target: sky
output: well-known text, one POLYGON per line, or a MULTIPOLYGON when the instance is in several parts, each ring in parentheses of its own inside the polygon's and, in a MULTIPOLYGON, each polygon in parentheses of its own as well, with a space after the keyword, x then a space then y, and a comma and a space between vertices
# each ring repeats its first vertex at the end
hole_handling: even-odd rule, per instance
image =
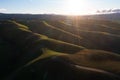
POLYGON ((76 15, 93 14, 98 10, 103 10, 116 9, 120 9, 120 0, 0 0, 0 12, 3 13, 23 13, 27 14, 25 13, 36 14, 61 14, 76 15))

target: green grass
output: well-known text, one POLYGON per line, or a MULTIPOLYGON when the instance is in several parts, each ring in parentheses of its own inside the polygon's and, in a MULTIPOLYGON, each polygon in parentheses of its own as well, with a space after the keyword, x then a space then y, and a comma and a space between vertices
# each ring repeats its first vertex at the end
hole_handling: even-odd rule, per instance
POLYGON ((42 51, 43 51, 42 55, 41 55, 38 57, 27 63, 25 66, 29 66, 34 63, 42 59, 43 59, 55 56, 67 55, 69 54, 57 52, 46 48, 43 48, 42 51))
POLYGON ((99 50, 95 50, 85 49, 83 50, 82 50, 79 52, 75 54, 63 56, 63 58, 67 59, 71 61, 77 65, 78 65, 94 68, 104 70, 110 72, 112 72, 118 74, 120 73, 120 55, 115 53, 105 51, 99 50))
POLYGON ((19 26, 19 28, 25 29, 29 30, 30 29, 26 26, 22 24, 18 23, 15 21, 8 20, 10 21, 8 22, 10 22, 18 26, 19 26))
MULTIPOLYGON (((120 39, 119 36, 106 32, 102 32, 89 30, 80 30, 80 37, 70 32, 48 23, 50 22, 48 20, 47 22, 42 20, 40 24, 39 25, 39 20, 38 23, 35 25, 39 26, 39 29, 41 29, 47 34, 52 33, 51 36, 57 35, 58 38, 60 36, 56 34, 59 30, 59 33, 67 34, 74 37, 70 38, 71 39, 77 37, 75 38, 82 40, 83 45, 84 44, 91 43, 93 44, 89 47, 92 48, 98 47, 98 49, 103 49, 101 50, 96 50, 88 49, 85 47, 80 46, 62 41, 62 40, 53 39, 48 36, 30 31, 28 27, 15 21, 10 21, 6 22, 3 26, 0 27, 0 33, 1 37, 6 39, 10 44, 16 44, 17 48, 21 50, 22 50, 23 53, 19 53, 20 56, 17 56, 18 60, 19 61, 13 64, 9 64, 10 60, 12 63, 13 61, 11 61, 11 55, 12 57, 16 57, 13 48, 13 51, 8 49, 11 49, 12 47, 11 46, 7 46, 4 44, 3 43, 1 39, 0 44, 0 50, 2 55, 1 56, 1 60, 8 61, 5 66, 9 66, 9 67, 12 71, 15 64, 16 67, 16 63, 24 63, 24 65, 22 64, 25 68, 31 67, 32 63, 33 64, 32 68, 35 64, 37 64, 36 62, 43 61, 48 59, 48 62, 51 58, 52 57, 57 57, 56 60, 57 58, 61 59, 62 63, 66 62, 67 61, 73 65, 72 68, 73 70, 73 66, 76 65, 80 66, 87 67, 90 69, 99 69, 105 71, 111 72, 112 73, 119 74, 120 72, 120 55, 112 52, 102 51, 102 50, 107 48, 111 50, 118 50, 118 53, 119 53, 119 43, 120 39), (55 32, 56 30, 56 33, 48 32, 47 33, 47 29, 49 32, 49 28, 52 32, 53 28, 55 32), (6 59, 9 58, 8 60, 6 59), (10 66, 12 65, 13 67, 10 66), (42 25, 42 29, 41 27, 42 25)), ((70 25, 63 22, 60 23, 66 26, 66 28, 64 29, 67 29, 67 26, 71 26, 70 25)), ((50 66, 54 66, 56 67, 58 65, 48 65, 48 67, 50 66)), ((75 67, 74 67, 78 72, 82 69, 76 69, 75 67)), ((38 63, 37 67, 40 68, 41 67, 38 63)), ((88 73, 87 69, 85 73, 89 74, 89 71, 88 73)), ((31 26, 34 28, 35 24, 31 26)), ((8 70, 4 71, 7 73, 8 70)), ((83 72, 86 70, 84 68, 83 72)), ((74 42, 78 43, 77 41, 74 42)), ((83 73, 79 72, 82 74, 84 74, 83 73)), ((89 45, 90 44, 86 45, 89 46, 89 45)), ((67 66, 66 70, 68 68, 67 66)), ((72 69, 70 68, 69 68, 70 70, 72 69)), ((53 61, 55 60, 50 60, 53 61)), ((65 65, 60 65, 63 66, 65 65)))
POLYGON ((24 61, 22 62, 26 62, 35 58, 43 54, 43 50, 41 49, 46 48, 53 51, 61 53, 72 54, 84 49, 85 49, 84 47, 75 45, 70 43, 65 42, 53 39, 50 38, 44 35, 36 33, 33 33, 32 31, 22 28, 20 27, 22 26, 18 26, 14 23, 10 22, 8 22, 8 24, 12 24, 12 26, 8 27, 10 26, 5 26, 1 28, 3 28, 1 32, 0 32, 4 38, 6 38, 8 41, 13 42, 17 45, 18 48, 24 52, 22 53, 21 54, 25 57, 22 58, 20 59, 24 61), (23 58, 26 57, 28 58, 23 58), (7 35, 6 33, 7 31, 7 35))
POLYGON ((49 24, 45 21, 42 22, 45 24, 45 25, 55 29, 67 34, 68 34, 75 37, 79 39, 81 39, 83 38, 79 36, 71 33, 67 31, 61 29, 53 26, 49 24))

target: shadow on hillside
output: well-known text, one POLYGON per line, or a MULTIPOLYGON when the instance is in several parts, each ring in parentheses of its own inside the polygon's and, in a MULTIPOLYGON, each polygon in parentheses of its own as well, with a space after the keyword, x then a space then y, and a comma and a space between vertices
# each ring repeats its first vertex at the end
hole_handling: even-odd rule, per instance
POLYGON ((39 80, 37 79, 44 80, 102 80, 120 80, 120 76, 119 78, 120 72, 119 73, 120 69, 120 57, 118 54, 105 51, 95 50, 89 50, 83 47, 68 43, 53 39, 49 38, 46 36, 40 34, 34 33, 28 29, 25 28, 20 25, 14 23, 10 21, 3 21, 1 25, 0 23, 0 30, 1 42, 3 43, 2 39, 6 40, 7 44, 11 44, 10 46, 6 47, 5 47, 8 52, 4 52, 3 50, 4 55, 1 56, 4 57, 0 60, 4 62, 2 65, 3 66, 7 66, 9 67, 1 68, 0 69, 1 71, 2 69, 2 73, 6 73, 7 74, 2 74, 3 78, 2 76, 1 79, 4 78, 3 80, 39 80), (53 52, 56 51, 54 56, 47 55, 47 57, 41 59, 40 57, 39 59, 38 57, 42 56, 49 53, 44 53, 45 48, 52 50, 53 52), (38 60, 29 65, 25 65, 28 63, 35 60, 37 57, 38 58, 38 60), (6 64, 4 63, 9 63, 12 62, 15 64, 6 64), (56 54, 58 51, 60 55, 58 55, 56 54), (15 61, 12 60, 16 57, 15 61), (16 47, 18 49, 18 53, 16 49, 16 47), (113 65, 117 65, 117 67, 115 66, 113 65), (11 47, 13 48, 9 48, 9 47, 11 47), (9 61, 7 62, 4 61, 9 61))

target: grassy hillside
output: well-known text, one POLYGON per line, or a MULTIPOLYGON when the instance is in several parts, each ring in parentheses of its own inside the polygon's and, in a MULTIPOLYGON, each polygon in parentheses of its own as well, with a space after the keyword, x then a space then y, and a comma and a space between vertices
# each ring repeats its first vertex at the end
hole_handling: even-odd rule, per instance
POLYGON ((119 56, 120 50, 120 42, 119 23, 111 22, 112 21, 88 20, 76 20, 76 18, 71 18, 70 20, 66 21, 66 19, 61 20, 56 18, 51 18, 53 19, 25 20, 16 20, 0 21, 0 55, 1 53, 0 59, 1 63, 0 70, 1 75, 0 79, 3 80, 39 80, 37 79, 44 80, 102 80, 120 80, 120 54, 119 56))
POLYGON ((115 23, 108 21, 98 21, 97 19, 95 23, 95 20, 89 20, 91 21, 86 20, 78 20, 77 23, 70 21, 71 24, 67 24, 69 23, 64 21, 55 20, 57 21, 47 20, 46 22, 44 21, 37 21, 33 20, 35 21, 17 21, 25 25, 29 26, 30 30, 33 30, 31 31, 46 35, 50 37, 55 39, 60 40, 74 44, 78 45, 83 46, 90 49, 97 49, 110 51, 114 52, 119 53, 120 49, 119 51, 120 38, 119 34, 120 31, 118 27, 118 26, 117 22, 116 25, 115 24, 115 23), (115 27, 109 27, 108 23, 113 24, 115 25, 115 27), (98 29, 100 31, 98 31, 94 29, 98 29), (107 25, 107 27, 104 26, 107 25), (84 22, 86 21, 86 23, 84 22), (116 26, 117 25, 117 28, 116 26))
POLYGON ((77 23, 70 22, 72 23, 70 24, 69 24, 66 22, 67 23, 59 21, 53 22, 50 21, 50 25, 51 24, 62 29, 72 33, 78 35, 82 37, 81 43, 79 45, 85 46, 85 47, 93 49, 99 49, 111 51, 119 53, 119 48, 120 46, 118 45, 120 42, 119 43, 120 37, 120 33, 118 32, 120 32, 119 28, 116 28, 120 26, 120 23, 119 26, 116 22, 116 26, 115 23, 109 21, 103 22, 105 21, 96 21, 98 20, 94 21, 96 20, 91 21, 90 19, 90 21, 84 20, 79 20, 79 23, 77 20, 77 23), (109 26, 110 25, 111 23, 113 25, 113 23, 115 27, 111 27, 109 26), (86 45, 85 43, 82 42, 85 42, 89 44, 90 45, 86 45), (100 31, 98 31, 94 29, 98 29, 100 31), (109 25, 108 26, 108 22, 109 23, 110 23, 109 25), (97 39, 100 41, 95 40, 97 39), (105 26, 106 24, 107 26, 107 27, 105 26), (117 24, 118 26, 116 27, 117 24), (73 28, 74 27, 76 28, 73 28))
POLYGON ((12 22, 7 21, 3 23, 1 28, 0 30, 1 36, 2 36, 6 39, 10 41, 15 43, 17 45, 23 50, 26 52, 32 53, 33 52, 39 53, 40 52, 38 50, 35 49, 39 49, 40 47, 40 49, 46 47, 44 48, 48 48, 56 51, 67 53, 74 53, 80 50, 84 49, 84 47, 83 47, 69 43, 53 39, 49 38, 46 36, 40 34, 34 33, 31 31, 27 29, 23 28, 21 28, 21 25, 15 24, 12 22), (6 24, 9 24, 9 26, 6 26, 6 24), (71 49, 72 49, 72 51, 68 51, 71 49), (39 52, 35 52, 37 51, 38 51, 39 52), (7 35, 6 33, 7 31, 7 35))
POLYGON ((1 63, 0 68, 0 75, 1 73, 0 80, 2 76, 3 77, 7 77, 5 76, 10 74, 10 72, 11 72, 17 68, 19 63, 18 62, 17 63, 18 59, 17 57, 21 55, 20 53, 22 52, 16 47, 16 45, 9 42, 5 40, 1 37, 0 38, 0 65, 1 63), (11 55, 14 54, 16 55, 11 55))
POLYGON ((69 32, 55 27, 50 25, 46 25, 44 21, 38 21, 34 20, 36 21, 26 21, 28 22, 24 21, 18 21, 18 22, 28 26, 29 27, 31 31, 41 34, 42 34, 54 39, 60 40, 74 44, 78 44, 82 38, 79 36, 73 34, 69 32))
POLYGON ((38 60, 40 55, 40 58, 45 58, 53 56, 69 54, 72 54, 81 50, 85 48, 83 47, 72 44, 60 41, 48 38, 48 37, 43 35, 31 32, 29 29, 23 26, 22 25, 12 21, 3 21, 1 25, 0 23, 1 28, 0 26, 0 36, 2 37, 1 39, 2 41, 2 38, 5 39, 8 45, 8 46, 4 47, 2 44, 4 44, 1 40, 1 46, 0 44, 1 48, 0 51, 2 52, 1 57, 1 61, 3 61, 1 68, 2 69, 1 72, 2 74, 4 71, 3 77, 9 74, 6 73, 12 73, 10 72, 19 67, 20 66, 27 64, 27 62, 32 60, 33 59, 38 57, 38 60), (13 46, 15 45, 16 48, 22 52, 18 53, 20 52, 17 53, 13 51, 17 51, 13 49, 15 48, 10 48, 11 51, 9 53, 9 44, 11 44, 13 46), (14 64, 7 64, 6 62, 11 63, 11 62, 14 64), (5 67, 4 66, 9 66, 9 68, 5 67), (15 61, 13 61, 14 57, 15 57, 15 61), (8 53, 10 54, 9 56, 8 53), (13 59, 11 59, 12 57, 13 59), (4 67, 4 69, 2 68, 4 67), (2 49, 3 48, 5 49, 2 49), (18 63, 20 64, 17 64, 18 63))
POLYGON ((120 67, 119 69, 120 63, 120 55, 113 53, 105 51, 95 50, 90 50, 84 49, 86 50, 83 50, 73 55, 69 55, 63 56, 63 58, 71 60, 74 64, 83 66, 95 68, 100 68, 98 69, 104 70, 118 74, 120 73, 120 67))

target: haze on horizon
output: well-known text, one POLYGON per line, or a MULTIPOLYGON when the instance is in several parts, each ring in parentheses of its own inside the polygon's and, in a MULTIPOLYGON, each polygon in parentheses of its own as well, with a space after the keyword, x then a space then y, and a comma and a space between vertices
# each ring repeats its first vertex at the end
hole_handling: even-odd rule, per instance
POLYGON ((0 13, 22 13, 37 14, 60 14, 75 15, 82 15, 91 14, 95 14, 97 10, 103 10, 116 9, 120 9, 120 4, 119 6, 120 0, 0 0, 0 13))

